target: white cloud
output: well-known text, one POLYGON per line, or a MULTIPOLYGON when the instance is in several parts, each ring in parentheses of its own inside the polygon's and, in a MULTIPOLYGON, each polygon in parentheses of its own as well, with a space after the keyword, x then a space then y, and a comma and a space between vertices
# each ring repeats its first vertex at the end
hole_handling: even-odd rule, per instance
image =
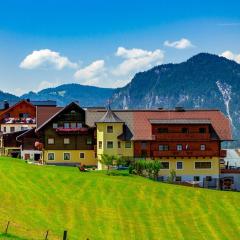
POLYGON ((194 47, 194 46, 191 42, 191 41, 185 38, 183 38, 177 41, 171 42, 168 40, 167 39, 164 43, 164 46, 170 47, 178 49, 184 49, 192 47, 194 47))
POLYGON ((164 56, 163 52, 159 49, 157 49, 153 51, 147 51, 147 50, 132 48, 134 49, 127 49, 123 47, 119 47, 116 52, 115 55, 124 59, 126 59, 125 60, 112 70, 112 74, 116 76, 125 76, 129 75, 129 77, 131 77, 133 73, 146 70, 146 69, 150 68, 155 65, 161 64, 163 60, 164 56))
POLYGON ((106 74, 105 70, 105 61, 103 60, 96 60, 89 65, 83 68, 76 71, 74 75, 75 79, 79 80, 81 84, 88 85, 98 85, 100 80, 104 78, 105 78, 106 74))
POLYGON ((230 60, 233 60, 240 64, 240 54, 235 54, 232 52, 228 50, 225 51, 221 54, 219 55, 226 58, 230 60))
POLYGON ((25 59, 19 64, 20 68, 27 69, 33 69, 41 67, 53 67, 58 70, 60 70, 66 67, 73 68, 77 68, 77 64, 72 62, 66 57, 60 55, 60 53, 52 51, 49 49, 44 49, 40 50, 37 50, 32 52, 32 53, 25 57, 25 59))
POLYGON ((53 88, 59 85, 59 82, 54 82, 42 81, 38 86, 36 92, 37 90, 37 92, 47 88, 53 88))

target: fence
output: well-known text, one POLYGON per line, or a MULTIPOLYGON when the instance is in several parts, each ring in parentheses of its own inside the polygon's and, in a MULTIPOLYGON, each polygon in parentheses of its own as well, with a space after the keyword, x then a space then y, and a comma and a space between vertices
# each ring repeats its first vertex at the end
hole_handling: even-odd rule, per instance
POLYGON ((62 232, 55 232, 48 229, 44 230, 36 230, 24 227, 12 221, 6 221, 4 222, 0 222, 0 228, 1 226, 0 235, 0 239, 4 239, 8 240, 12 239, 25 240, 75 240, 80 239, 73 236, 69 235, 67 230, 63 230, 62 232))

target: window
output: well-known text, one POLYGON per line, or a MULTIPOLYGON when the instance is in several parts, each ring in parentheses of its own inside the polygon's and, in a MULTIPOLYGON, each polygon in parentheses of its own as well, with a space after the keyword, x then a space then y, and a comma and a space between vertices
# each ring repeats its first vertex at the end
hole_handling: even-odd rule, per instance
POLYGON ((177 151, 182 151, 182 145, 181 144, 177 144, 177 151))
POLYGON ((92 143, 92 139, 91 138, 87 138, 87 143, 86 141, 87 145, 91 145, 92 143))
POLYGON ((107 126, 107 133, 113 133, 113 126, 107 126))
POLYGON ((131 142, 130 141, 126 141, 125 144, 125 148, 131 148, 131 142))
POLYGON ((5 126, 3 131, 6 132, 6 128, 5 126))
POLYGON ((80 158, 85 158, 85 156, 83 152, 80 153, 80 158))
POLYGON ((70 144, 70 139, 68 138, 64 138, 64 144, 70 144))
POLYGON ((195 169, 211 169, 211 162, 195 162, 195 169))
POLYGON ((182 128, 182 133, 188 133, 189 132, 188 128, 182 128))
POLYGON ((107 141, 107 148, 113 148, 113 142, 111 141, 107 141))
POLYGON ((147 147, 147 143, 145 142, 141 142, 141 149, 146 149, 147 147))
POLYGON ((98 144, 98 148, 101 149, 102 149, 102 141, 99 141, 98 144))
POLYGON ((21 131, 28 130, 28 127, 21 127, 21 131))
POLYGON ((77 128, 82 128, 82 123, 77 123, 77 128))
POLYGON ((122 142, 118 141, 118 148, 121 148, 121 143, 122 142))
POLYGON ((196 181, 200 181, 200 177, 198 176, 194 176, 193 180, 196 181))
POLYGON ((158 133, 168 133, 168 128, 158 128, 158 133))
POLYGON ((48 138, 48 144, 54 144, 54 138, 48 138))
POLYGON ((206 181, 212 181, 212 176, 206 176, 206 181))
POLYGON ((177 182, 181 182, 182 180, 181 176, 176 176, 175 181, 177 182))
POLYGON ((159 145, 159 151, 168 151, 169 150, 169 146, 167 145, 159 145))
POLYGON ((73 123, 70 123, 70 128, 76 128, 77 124, 75 122, 71 122, 73 123))
POLYGON ((58 124, 57 123, 53 123, 53 129, 54 129, 58 128, 58 124))
POLYGON ((48 153, 48 160, 55 160, 55 154, 53 153, 48 153))
POLYGON ((70 160, 70 153, 64 153, 64 157, 63 155, 64 159, 65 160, 70 160))
POLYGON ((183 169, 183 162, 177 162, 177 167, 176 165, 177 169, 183 169))
POLYGON ((205 144, 201 144, 200 146, 200 150, 203 151, 207 150, 206 149, 206 145, 205 144))
POLYGON ((15 132, 15 127, 10 127, 10 132, 12 132, 10 133, 15 132))
POLYGON ((206 133, 206 128, 199 128, 199 133, 206 133))
POLYGON ((64 128, 68 128, 67 129, 69 128, 69 123, 64 123, 64 128))
POLYGON ((162 166, 162 169, 169 169, 169 162, 161 162, 162 166))

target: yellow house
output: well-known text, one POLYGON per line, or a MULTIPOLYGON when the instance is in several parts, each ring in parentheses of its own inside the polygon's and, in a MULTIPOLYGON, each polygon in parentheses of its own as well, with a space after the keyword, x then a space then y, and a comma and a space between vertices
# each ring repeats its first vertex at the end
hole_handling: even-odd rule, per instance
POLYGON ((122 120, 109 108, 107 112, 105 114, 100 120, 96 122, 97 134, 97 148, 98 168, 100 169, 104 168, 103 167, 101 163, 101 155, 104 154, 118 156, 129 157, 133 157, 134 151, 133 141, 131 141, 131 133, 129 133, 128 128, 122 120))

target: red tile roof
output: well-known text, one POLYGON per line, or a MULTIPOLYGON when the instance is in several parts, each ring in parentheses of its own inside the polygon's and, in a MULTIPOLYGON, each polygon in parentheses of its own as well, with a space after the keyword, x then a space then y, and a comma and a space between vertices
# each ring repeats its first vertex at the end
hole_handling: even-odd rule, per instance
POLYGON ((149 120, 159 120, 182 119, 192 119, 190 120, 198 119, 196 120, 205 119, 203 120, 209 119, 213 127, 221 140, 232 140, 231 129, 230 123, 229 119, 225 117, 223 113, 217 110, 188 110, 180 112, 174 111, 133 111, 133 123, 134 140, 151 140, 152 138, 151 124, 149 120))
POLYGON ((48 106, 38 106, 36 107, 37 111, 36 109, 37 121, 37 129, 40 126, 54 115, 62 109, 62 107, 48 106))

